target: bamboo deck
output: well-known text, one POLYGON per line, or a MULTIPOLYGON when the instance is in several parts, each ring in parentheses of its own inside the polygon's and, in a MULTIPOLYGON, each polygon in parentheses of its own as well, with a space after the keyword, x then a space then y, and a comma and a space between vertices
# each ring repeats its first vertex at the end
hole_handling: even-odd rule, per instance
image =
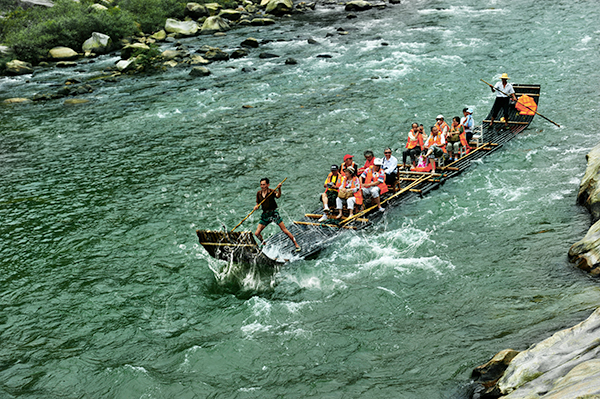
MULTIPOLYGON (((490 128, 491 110, 479 128, 482 137, 479 146, 458 160, 443 167, 436 168, 436 175, 399 171, 400 190, 384 194, 381 199, 386 212, 382 213, 378 211, 376 206, 358 214, 354 219, 344 222, 338 227, 329 220, 320 225, 314 217, 323 213, 322 206, 293 223, 285 223, 302 249, 300 253, 294 253, 294 245, 284 233, 280 232, 267 239, 267 247, 276 246, 279 252, 293 254, 295 259, 309 259, 315 256, 339 236, 353 231, 366 229, 379 222, 385 214, 393 216, 393 209, 422 196, 439 187, 449 180, 459 175, 470 167, 471 163, 501 149, 503 145, 527 128, 533 120, 533 116, 520 115, 511 105, 509 113, 509 127, 505 130, 497 118, 494 128, 490 128)), ((269 265, 281 264, 282 260, 269 259, 255 244, 250 232, 233 233, 241 234, 239 239, 221 236, 208 237, 205 231, 198 231, 200 242, 212 256, 220 259, 269 265), (241 245, 235 248, 236 242, 241 245)), ((540 85, 523 85, 513 84, 517 96, 528 93, 538 104, 540 89, 540 85)))

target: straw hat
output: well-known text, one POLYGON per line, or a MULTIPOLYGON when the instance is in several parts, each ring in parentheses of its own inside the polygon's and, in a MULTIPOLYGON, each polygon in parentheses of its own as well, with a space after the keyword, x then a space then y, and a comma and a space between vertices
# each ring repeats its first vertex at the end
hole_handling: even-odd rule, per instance
POLYGON ((501 77, 500 78, 500 79, 504 79, 508 80, 510 79, 507 74, 508 73, 503 73, 501 77))

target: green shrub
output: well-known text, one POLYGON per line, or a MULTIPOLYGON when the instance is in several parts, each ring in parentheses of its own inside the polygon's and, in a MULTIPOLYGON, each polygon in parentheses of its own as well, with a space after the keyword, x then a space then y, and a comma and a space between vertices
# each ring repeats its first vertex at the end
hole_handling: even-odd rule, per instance
POLYGON ((127 11, 135 16, 136 20, 140 25, 142 32, 151 33, 163 29, 167 18, 183 19, 185 7, 188 1, 174 0, 119 0, 118 4, 121 9, 127 11))
POLYGON ((63 46, 70 47, 77 51, 81 51, 81 47, 84 41, 91 37, 92 32, 98 32, 110 35, 114 43, 122 38, 133 34, 137 31, 133 16, 129 13, 116 8, 112 8, 106 11, 93 11, 88 7, 92 4, 89 0, 78 3, 71 0, 57 0, 53 8, 34 8, 27 10, 18 9, 8 14, 0 23, 0 32, 3 42, 13 48, 18 58, 25 61, 36 62, 47 54, 48 50, 57 46, 63 46))

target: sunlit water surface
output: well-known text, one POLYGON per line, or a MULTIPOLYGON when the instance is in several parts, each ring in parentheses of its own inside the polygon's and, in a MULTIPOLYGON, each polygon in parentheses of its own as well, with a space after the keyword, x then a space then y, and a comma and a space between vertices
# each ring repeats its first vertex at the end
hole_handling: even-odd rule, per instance
MULTIPOLYGON (((503 348, 521 349, 585 318, 600 301, 598 283, 567 263, 567 248, 585 234, 591 219, 575 202, 578 185, 585 168, 585 155, 598 141, 598 9, 596 1, 405 1, 400 5, 366 12, 349 21, 340 7, 283 20, 274 27, 238 29, 221 38, 203 37, 181 40, 192 52, 204 44, 233 49, 245 38, 274 39, 245 58, 210 65, 211 77, 189 80, 186 68, 151 76, 125 78, 116 83, 96 84, 88 104, 69 108, 60 100, 0 108, 0 397, 223 398, 464 398, 471 370, 503 348), (284 268, 260 291, 231 292, 218 285, 212 271, 224 267, 198 246, 195 229, 233 227, 251 210, 260 178, 287 179, 279 202, 286 223, 314 208, 329 166, 348 152, 359 158, 365 148, 401 147, 412 120, 429 125, 440 112, 448 119, 470 105, 478 122, 487 114, 494 98, 479 78, 493 82, 504 71, 516 82, 542 84, 540 112, 564 126, 560 129, 537 116, 530 128, 503 148, 423 199, 388 213, 382 223, 369 230, 340 238, 313 260, 296 262, 284 268), (278 54, 282 58, 258 59, 260 51, 278 54), (283 65, 288 56, 298 60, 298 65, 283 65), (350 34, 337 35, 340 26, 350 34)), ((91 78, 118 59, 107 56, 73 70, 39 71, 33 76, 0 79, 1 98, 32 96, 35 92, 56 90, 68 77, 91 78)), ((254 229, 259 215, 253 215, 242 227, 254 229)), ((270 225, 267 236, 279 230, 270 225)))

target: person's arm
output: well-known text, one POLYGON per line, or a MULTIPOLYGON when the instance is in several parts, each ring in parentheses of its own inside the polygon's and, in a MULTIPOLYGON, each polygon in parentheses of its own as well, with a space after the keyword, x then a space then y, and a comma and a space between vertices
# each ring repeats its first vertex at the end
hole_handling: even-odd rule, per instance
POLYGON ((278 185, 274 191, 276 192, 274 193, 276 198, 280 198, 281 196, 281 183, 279 184, 278 185))
POLYGON ((259 207, 260 202, 261 202, 259 194, 261 192, 257 192, 256 201, 256 205, 254 206, 254 210, 257 210, 259 207))

